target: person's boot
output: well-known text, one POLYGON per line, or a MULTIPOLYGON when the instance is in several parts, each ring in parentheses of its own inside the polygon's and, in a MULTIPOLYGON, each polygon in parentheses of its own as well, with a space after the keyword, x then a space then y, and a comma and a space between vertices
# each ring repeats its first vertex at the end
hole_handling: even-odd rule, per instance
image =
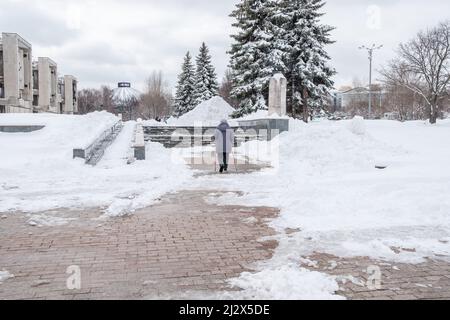
POLYGON ((220 169, 219 172, 222 173, 223 173, 224 169, 224 166, 222 165, 220 165, 220 169))
POLYGON ((224 165, 224 171, 227 172, 228 170, 228 165, 224 165))

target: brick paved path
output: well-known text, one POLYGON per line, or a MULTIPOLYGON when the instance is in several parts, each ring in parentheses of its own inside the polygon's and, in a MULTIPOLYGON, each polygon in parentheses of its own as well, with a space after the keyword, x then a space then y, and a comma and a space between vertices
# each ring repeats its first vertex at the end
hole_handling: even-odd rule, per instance
POLYGON ((0 266, 16 276, 0 284, 0 299, 128 299, 184 297, 189 297, 189 291, 195 291, 196 295, 224 288, 226 279, 238 276, 242 271, 248 271, 247 266, 256 261, 270 258, 277 243, 257 241, 262 237, 274 234, 264 221, 277 216, 278 210, 271 208, 245 208, 237 206, 215 206, 204 201, 211 191, 185 191, 177 194, 167 195, 161 203, 139 211, 131 216, 100 222, 94 219, 102 213, 93 210, 72 212, 72 217, 79 219, 66 226, 56 227, 33 227, 27 224, 23 214, 16 214, 2 220, 0 226, 0 266), (81 268, 82 290, 66 290, 67 267, 75 264, 81 268))
MULTIPOLYGON (((277 242, 260 242, 261 237, 275 235, 266 223, 279 214, 278 209, 262 207, 218 206, 206 201, 208 197, 221 196, 222 191, 198 190, 165 195, 160 203, 141 210, 130 216, 105 220, 98 219, 102 214, 100 209, 76 211, 50 212, 46 213, 74 219, 68 225, 48 227, 33 227, 27 223, 27 217, 23 213, 9 214, 0 219, 0 271, 7 270, 16 277, 0 282, 0 299, 108 299, 203 298, 220 297, 221 290, 228 290, 227 281, 245 271, 251 271, 249 266, 258 261, 271 258, 277 242), (81 290, 68 290, 66 286, 68 266, 79 265, 81 272, 81 290)), ((309 269, 337 276, 342 290, 337 293, 351 299, 450 299, 450 263, 432 260, 416 265, 386 263, 362 258, 345 259, 318 253, 308 258, 317 263, 309 269), (381 287, 377 289, 366 286, 371 274, 366 269, 370 266, 378 266, 381 272, 381 287)), ((238 166, 238 172, 249 172, 258 170, 258 166, 238 166)), ((201 165, 192 167, 198 170, 212 169, 201 165)), ((295 233, 299 230, 286 230, 286 233, 295 233)))
POLYGON ((316 263, 308 269, 327 273, 334 276, 338 276, 338 281, 341 289, 337 294, 347 297, 348 299, 365 300, 406 300, 429 299, 447 300, 450 299, 450 263, 442 260, 432 260, 419 264, 409 264, 395 263, 371 260, 365 257, 351 258, 341 258, 325 254, 315 254, 307 258, 316 263), (379 270, 380 274, 380 282, 374 281, 374 276, 379 270))

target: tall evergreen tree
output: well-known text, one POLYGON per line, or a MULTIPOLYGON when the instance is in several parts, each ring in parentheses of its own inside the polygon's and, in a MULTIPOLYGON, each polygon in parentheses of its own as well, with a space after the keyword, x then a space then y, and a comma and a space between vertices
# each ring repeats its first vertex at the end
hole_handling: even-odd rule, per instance
POLYGON ((275 38, 275 26, 272 25, 271 17, 276 1, 272 0, 243 0, 236 5, 236 9, 230 15, 236 20, 233 26, 238 29, 237 33, 231 36, 234 41, 231 48, 230 55, 231 55, 230 66, 232 70, 233 82, 232 96, 240 102, 235 116, 239 116, 267 108, 265 101, 267 97, 267 91, 269 82, 272 75, 277 72, 283 71, 284 67, 282 59, 282 53, 278 50, 274 50, 273 45, 275 38))
POLYGON ((304 111, 305 115, 322 112, 325 101, 325 96, 334 84, 331 79, 335 72, 328 64, 330 57, 326 51, 325 46, 331 44, 330 33, 334 28, 320 23, 320 18, 324 15, 320 11, 326 3, 322 0, 280 0, 277 14, 275 18, 280 31, 279 37, 285 40, 284 57, 287 69, 285 74, 288 79, 288 96, 290 111, 294 114, 304 111), (307 106, 310 110, 304 110, 307 106))
POLYGON ((195 88, 194 97, 195 101, 196 105, 197 105, 212 98, 213 97, 218 95, 218 89, 219 89, 217 77, 214 66, 212 65, 211 58, 208 47, 203 42, 196 60, 195 88))
POLYGON ((303 110, 307 104, 316 112, 321 110, 324 103, 324 96, 333 85, 331 78, 335 72, 327 64, 330 58, 325 50, 325 45, 332 43, 330 33, 334 28, 320 23, 321 10, 325 3, 323 0, 242 0, 231 15, 237 21, 232 25, 240 31, 231 37, 235 40, 230 51, 234 85, 232 95, 241 102, 236 116, 250 113, 265 107, 264 98, 267 98, 269 80, 277 71, 282 73, 288 78, 288 103, 289 111, 294 114, 303 110))
POLYGON ((190 111, 196 106, 194 97, 195 85, 195 74, 191 56, 189 52, 187 52, 182 66, 182 70, 178 78, 178 83, 176 89, 175 103, 174 110, 174 116, 179 117, 186 113, 190 111))

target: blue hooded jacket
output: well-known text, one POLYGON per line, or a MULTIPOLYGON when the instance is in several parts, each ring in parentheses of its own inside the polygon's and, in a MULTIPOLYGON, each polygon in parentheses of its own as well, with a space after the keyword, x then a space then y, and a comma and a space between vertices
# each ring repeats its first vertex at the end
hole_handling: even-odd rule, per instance
POLYGON ((219 153, 231 153, 233 145, 234 145, 234 134, 233 130, 230 126, 226 121, 222 121, 218 127, 217 126, 215 135, 216 147, 216 152, 219 153))

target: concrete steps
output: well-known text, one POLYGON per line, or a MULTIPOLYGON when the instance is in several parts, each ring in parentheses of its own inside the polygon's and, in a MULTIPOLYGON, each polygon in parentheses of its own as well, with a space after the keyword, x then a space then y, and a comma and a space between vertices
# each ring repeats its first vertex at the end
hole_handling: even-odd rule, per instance
POLYGON ((94 166, 100 161, 104 154, 106 149, 110 146, 117 137, 123 128, 123 123, 120 121, 113 126, 107 130, 97 137, 95 141, 91 143, 88 147, 83 148, 79 148, 73 149, 73 158, 80 158, 84 159, 86 164, 92 165, 94 166))
POLYGON ((112 129, 110 134, 105 136, 105 138, 100 141, 94 147, 92 151, 91 156, 87 159, 86 160, 86 164, 93 165, 93 166, 97 165, 103 156, 106 150, 114 141, 123 129, 123 124, 119 124, 121 125, 116 126, 112 129))
MULTIPOLYGON (((203 146, 214 145, 214 137, 215 127, 196 128, 192 126, 178 127, 168 126, 160 127, 144 127, 144 131, 145 141, 157 142, 162 144, 167 148, 185 148, 197 146, 203 146)), ((235 131, 235 146, 239 146, 244 142, 259 139, 258 135, 245 135, 238 127, 231 128, 235 131)))

